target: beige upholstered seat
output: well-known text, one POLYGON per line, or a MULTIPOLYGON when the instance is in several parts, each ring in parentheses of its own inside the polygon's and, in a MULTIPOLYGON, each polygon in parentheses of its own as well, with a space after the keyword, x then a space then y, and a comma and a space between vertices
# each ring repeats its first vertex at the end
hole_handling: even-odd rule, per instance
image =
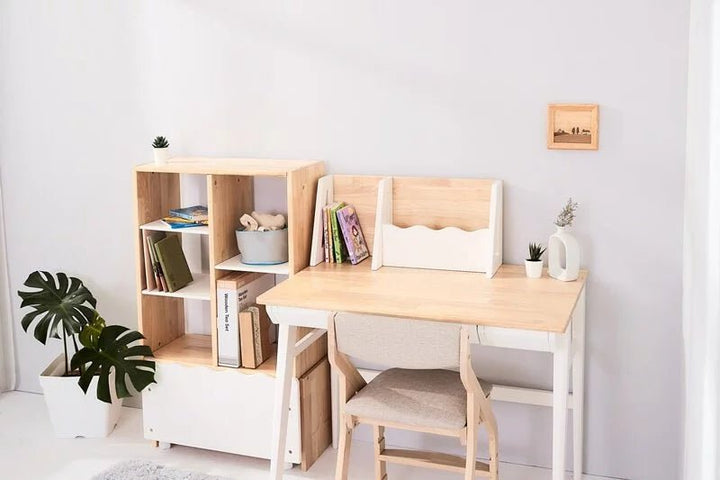
POLYGON ((352 431, 358 423, 371 424, 374 430, 376 480, 387 480, 386 463, 396 463, 463 473, 465 480, 472 480, 478 474, 497 480, 497 427, 488 398, 491 386, 475 377, 470 358, 468 329, 457 324, 345 313, 337 313, 330 318, 328 328, 329 359, 339 376, 341 419, 336 480, 346 480, 352 431), (386 427, 457 437, 467 450, 465 457, 385 448, 384 431, 386 427), (389 367, 367 384, 353 364, 353 359, 389 367), (488 464, 476 461, 478 424, 483 424, 487 430, 489 442, 489 460, 488 464))
MULTIPOLYGON (((458 372, 440 369, 426 370, 418 370, 393 368, 382 372, 345 404, 345 414, 373 420, 379 423, 399 423, 433 429, 462 429, 467 424, 467 393, 458 372)), ((489 395, 492 386, 480 380, 485 396, 489 395)))

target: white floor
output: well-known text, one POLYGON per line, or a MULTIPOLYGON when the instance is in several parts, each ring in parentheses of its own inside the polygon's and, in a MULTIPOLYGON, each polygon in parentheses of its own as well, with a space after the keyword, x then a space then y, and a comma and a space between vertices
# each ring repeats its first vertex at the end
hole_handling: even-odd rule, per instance
MULTIPOLYGON (((93 476, 119 462, 132 459, 148 459, 167 466, 244 480, 267 479, 269 461, 179 446, 164 451, 154 447, 142 437, 142 415, 140 410, 125 408, 114 432, 107 439, 54 439, 41 395, 16 392, 0 394, 0 465, 3 480, 90 480, 93 476)), ((350 480, 373 478, 372 451, 369 444, 355 441, 352 449, 350 473, 350 480)), ((334 479, 335 450, 329 448, 310 470, 303 473, 297 467, 287 472, 284 479, 334 479)), ((428 470, 389 465, 388 472, 390 480, 457 480, 460 476, 428 470)), ((550 480, 550 470, 501 463, 500 473, 503 480, 550 480)), ((584 480, 601 480, 601 477, 586 476, 584 480)))

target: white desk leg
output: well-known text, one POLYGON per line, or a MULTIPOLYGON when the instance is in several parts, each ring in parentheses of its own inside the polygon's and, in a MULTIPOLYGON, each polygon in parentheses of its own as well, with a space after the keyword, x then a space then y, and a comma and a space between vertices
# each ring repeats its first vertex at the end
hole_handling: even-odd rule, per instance
POLYGON ((570 339, 569 340, 570 331, 562 334, 554 334, 553 375, 553 443, 552 466, 552 480, 561 480, 565 479, 565 465, 566 437, 569 377, 570 339))
POLYGON ((332 446, 335 450, 338 448, 339 432, 339 378, 337 373, 334 368, 330 371, 331 405, 332 438, 332 446))
POLYGON ((297 332, 297 327, 284 324, 279 325, 275 391, 270 474, 270 480, 282 480, 285 463, 286 441, 291 390, 291 382, 293 374, 293 362, 295 355, 295 348, 297 332))
POLYGON ((583 469, 583 448, 584 400, 584 371, 585 349, 585 290, 584 288, 579 298, 573 314, 572 335, 573 361, 572 360, 573 420, 573 464, 574 480, 581 480, 583 469))

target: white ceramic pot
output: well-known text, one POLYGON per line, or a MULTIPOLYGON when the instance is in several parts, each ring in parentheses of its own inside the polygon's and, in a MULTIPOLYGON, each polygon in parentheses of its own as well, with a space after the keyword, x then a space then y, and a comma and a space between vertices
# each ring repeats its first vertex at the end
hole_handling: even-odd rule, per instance
POLYGON ((115 372, 111 371, 109 382, 111 389, 111 405, 96 399, 96 392, 98 381, 97 376, 93 379, 86 396, 78 384, 79 377, 63 377, 64 369, 64 356, 60 355, 47 367, 40 376, 40 380, 49 414, 56 436, 62 438, 84 437, 89 438, 99 438, 108 436, 112 431, 117 423, 121 410, 122 402, 118 399, 114 388, 115 372))
POLYGON ((169 146, 164 148, 153 148, 154 152, 154 159, 156 164, 165 164, 169 158, 169 146))
POLYGON ((526 275, 529 278, 541 278, 542 274, 543 264, 542 260, 533 261, 525 259, 525 263, 526 275))
POLYGON ((557 227, 556 232, 549 238, 547 250, 548 252, 548 272, 551 277, 563 281, 573 281, 577 279, 579 274, 579 269, 580 251, 578 241, 568 231, 568 227, 557 227), (563 253, 565 260, 565 265, 563 269, 562 262, 563 253))

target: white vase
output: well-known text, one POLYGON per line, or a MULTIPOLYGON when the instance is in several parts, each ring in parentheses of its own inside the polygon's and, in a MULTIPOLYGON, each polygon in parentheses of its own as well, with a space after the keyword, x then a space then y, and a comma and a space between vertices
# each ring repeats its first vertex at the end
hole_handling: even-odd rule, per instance
POLYGON ((543 265, 543 261, 541 260, 534 261, 525 259, 525 263, 526 275, 529 278, 541 278, 542 274, 543 265))
POLYGON ((61 353, 43 372, 40 376, 40 380, 49 414, 56 436, 62 438, 84 437, 89 438, 99 438, 108 436, 116 425, 121 412, 122 401, 117 398, 114 386, 115 380, 115 371, 111 371, 109 381, 112 403, 108 404, 97 399, 96 393, 99 376, 95 376, 90 385, 86 395, 78 384, 79 377, 63 377, 65 358, 61 353))
POLYGON ((153 148, 154 152, 154 156, 155 164, 166 164, 169 157, 169 147, 163 148, 153 148))
POLYGON ((573 281, 577 279, 579 274, 579 269, 580 251, 578 241, 568 231, 568 227, 557 227, 556 232, 550 236, 547 249, 548 253, 548 274, 553 278, 563 281, 573 281), (561 257, 564 251, 565 267, 563 268, 561 264, 561 257))

